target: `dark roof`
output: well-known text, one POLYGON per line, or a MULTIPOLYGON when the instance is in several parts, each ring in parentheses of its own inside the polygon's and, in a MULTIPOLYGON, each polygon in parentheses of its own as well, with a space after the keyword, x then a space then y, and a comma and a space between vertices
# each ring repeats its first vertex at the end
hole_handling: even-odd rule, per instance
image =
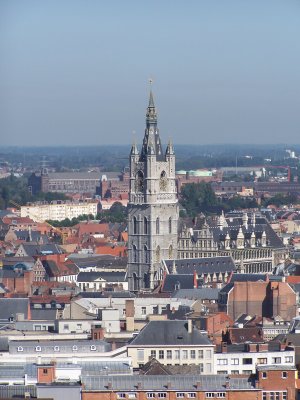
POLYGON ((85 298, 110 298, 108 297, 117 298, 135 298, 136 296, 132 293, 128 291, 109 291, 105 292, 81 292, 77 295, 80 297, 85 298))
MULTIPOLYGON (((113 390, 124 391, 136 391, 139 384, 140 384, 144 390, 159 391, 167 392, 166 383, 169 383, 172 391, 177 390, 195 392, 197 386, 197 382, 199 382, 203 391, 225 391, 227 381, 228 383, 228 375, 199 375, 199 373, 195 375, 170 375, 166 377, 165 375, 130 375, 90 376, 83 376, 82 380, 85 390, 95 390, 107 392, 107 388, 111 386, 113 390)), ((230 390, 235 389, 249 389, 258 390, 260 389, 255 389, 254 382, 247 378, 234 378, 230 377, 230 390)))
POLYGON ((197 288, 193 289, 181 289, 177 291, 176 291, 172 294, 172 298, 181 298, 190 299, 197 300, 195 299, 212 300, 218 300, 219 289, 211 288, 197 288))
MULTIPOLYGON (((240 353, 249 352, 249 347, 247 343, 241 343, 237 344, 228 344, 227 347, 227 353, 240 353)), ((281 345, 279 341, 272 341, 265 343, 268 347, 268 351, 270 352, 274 352, 279 351, 277 352, 282 352, 281 347, 281 345)), ((217 345, 216 350, 217 353, 221 353, 221 345, 217 345)), ((292 348, 286 346, 286 350, 292 350, 292 348)))
POLYGON ((24 240, 28 242, 37 242, 41 240, 44 242, 42 243, 48 243, 49 241, 47 235, 43 234, 42 235, 40 231, 31 231, 31 232, 28 230, 15 230, 14 232, 18 240, 24 240))
POLYGON ((124 282, 125 280, 125 272, 114 271, 106 272, 96 272, 90 271, 92 272, 80 272, 77 277, 77 282, 93 282, 98 279, 102 279, 108 282, 124 282))
POLYGON ((67 258, 71 260, 80 268, 85 268, 94 267, 106 269, 112 269, 116 268, 120 269, 126 269, 127 265, 127 258, 125 257, 122 258, 109 255, 98 256, 94 257, 86 257, 82 258, 75 255, 71 255, 67 258))
POLYGON ((39 245, 34 244, 30 243, 23 243, 22 245, 27 255, 32 257, 37 255, 56 254, 62 254, 65 252, 58 245, 51 243, 39 245))
POLYGON ((164 292, 172 292, 181 288, 184 289, 192 289, 194 286, 194 275, 188 274, 170 274, 166 275, 162 285, 161 291, 164 292))
MULTIPOLYGON (((217 257, 198 258, 192 259, 179 259, 175 261, 176 270, 178 274, 193 274, 195 270, 198 275, 209 273, 222 273, 235 271, 236 269, 233 259, 229 256, 221 256, 217 257)), ((171 272, 175 260, 164 260, 165 263, 169 271, 171 272)))
POLYGON ((188 321, 150 321, 140 332, 132 341, 128 346, 157 345, 212 345, 208 338, 204 335, 197 329, 192 329, 192 333, 188 333, 188 321))
POLYGON ((253 274, 236 273, 232 274, 229 281, 230 283, 239 282, 245 282, 249 281, 253 282, 262 281, 267 281, 268 274, 253 274))
POLYGON ((31 308, 31 320, 37 320, 54 321, 57 317, 57 309, 43 309, 31 308))
POLYGON ((29 300, 28 298, 0 298, 0 320, 7 320, 11 317, 16 318, 16 314, 24 314, 24 318, 26 319, 28 318, 29 300))

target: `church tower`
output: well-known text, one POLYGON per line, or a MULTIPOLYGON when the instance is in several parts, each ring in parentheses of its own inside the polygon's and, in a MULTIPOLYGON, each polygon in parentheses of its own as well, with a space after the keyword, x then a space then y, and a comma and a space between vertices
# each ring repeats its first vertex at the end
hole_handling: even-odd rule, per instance
POLYGON ((128 275, 129 289, 136 291, 149 288, 153 289, 160 278, 160 263, 162 259, 177 259, 178 200, 175 179, 175 156, 173 146, 170 141, 164 153, 163 151, 157 125, 157 114, 151 89, 146 116, 146 128, 141 150, 138 151, 136 144, 132 146, 130 154, 130 183, 128 213, 128 275))

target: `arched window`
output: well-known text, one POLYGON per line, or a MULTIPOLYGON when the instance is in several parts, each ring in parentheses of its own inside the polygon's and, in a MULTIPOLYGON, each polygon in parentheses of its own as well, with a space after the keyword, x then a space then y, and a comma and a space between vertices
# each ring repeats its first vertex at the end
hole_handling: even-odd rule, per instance
POLYGON ((137 218, 135 217, 133 217, 133 233, 136 234, 138 233, 138 225, 137 218))
POLYGON ((173 233, 172 232, 172 219, 170 216, 169 221, 169 234, 173 233))
POLYGON ((156 234, 159 234, 160 232, 160 221, 158 217, 157 216, 156 223, 156 234))
POLYGON ((159 263, 160 261, 160 246, 157 246, 156 251, 156 262, 159 263))
POLYGON ((133 273, 133 289, 134 291, 138 290, 138 279, 136 273, 133 273))
POLYGON ((145 244, 144 247, 144 259, 145 263, 149 263, 149 253, 148 248, 145 244))
POLYGON ((147 217, 144 217, 144 234, 148 234, 148 221, 147 217))
POLYGON ((133 262, 137 262, 137 249, 135 245, 132 246, 133 258, 133 262))
POLYGON ((169 259, 172 259, 173 257, 173 248, 171 244, 169 247, 169 259))

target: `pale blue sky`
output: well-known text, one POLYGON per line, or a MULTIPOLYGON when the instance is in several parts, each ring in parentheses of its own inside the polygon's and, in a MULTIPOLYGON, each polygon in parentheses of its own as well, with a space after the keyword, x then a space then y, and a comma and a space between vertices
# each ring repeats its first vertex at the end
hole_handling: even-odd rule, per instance
POLYGON ((81 145, 128 144, 132 142, 132 131, 136 131, 137 142, 142 142, 148 93, 148 78, 153 77, 155 99, 159 113, 159 126, 163 143, 171 136, 175 143, 300 143, 300 0, 155 0, 149 1, 135 0, 104 1, 98 0, 0 0, 0 145, 81 145))

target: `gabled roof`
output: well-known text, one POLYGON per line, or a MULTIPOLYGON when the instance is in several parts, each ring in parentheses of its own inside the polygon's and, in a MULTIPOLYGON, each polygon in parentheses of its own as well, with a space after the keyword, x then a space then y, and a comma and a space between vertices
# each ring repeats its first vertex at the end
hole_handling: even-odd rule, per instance
POLYGON ((39 245, 34 244, 30 243, 24 243, 20 246, 22 246, 25 252, 28 256, 33 256, 49 254, 63 254, 64 252, 61 247, 55 244, 51 243, 39 245))
POLYGON ((209 300, 218 300, 219 289, 211 288, 206 288, 202 287, 204 288, 185 289, 181 289, 176 291, 172 294, 172 298, 180 298, 187 299, 185 298, 196 300, 196 299, 209 300))
POLYGON ((164 292, 172 292, 181 288, 184 289, 192 289, 194 286, 194 275, 190 274, 170 274, 166 275, 162 284, 161 291, 164 292))
POLYGON ((213 345, 206 336, 202 335, 200 331, 196 329, 192 329, 191 333, 188 332, 188 321, 180 321, 150 321, 140 332, 132 341, 129 346, 144 346, 150 345, 154 346, 159 345, 172 345, 176 346, 193 345, 213 345))
POLYGON ((107 272, 103 271, 105 272, 80 272, 77 277, 77 282, 93 282, 97 280, 103 280, 107 282, 124 282, 126 273, 125 272, 121 272, 115 271, 107 272))
POLYGON ((24 314, 24 318, 27 319, 28 317, 29 303, 29 299, 27 298, 0 298, 0 320, 7 320, 11 317, 12 317, 16 318, 16 314, 24 314))

